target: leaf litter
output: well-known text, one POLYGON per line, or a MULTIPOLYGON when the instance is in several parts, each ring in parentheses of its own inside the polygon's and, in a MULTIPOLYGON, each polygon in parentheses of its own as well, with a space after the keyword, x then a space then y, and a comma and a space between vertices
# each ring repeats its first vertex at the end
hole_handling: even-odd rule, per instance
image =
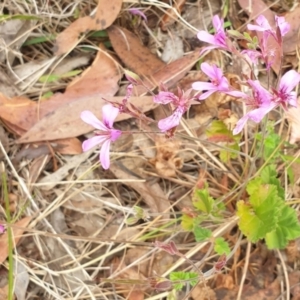
MULTIPOLYGON (((127 3, 117 0, 108 2, 100 0, 96 4, 70 3, 71 13, 59 6, 27 6, 33 15, 43 15, 43 22, 27 27, 24 34, 18 32, 13 35, 12 41, 21 41, 18 46, 14 43, 7 56, 0 56, 9 71, 0 82, 0 117, 6 131, 0 132, 1 142, 13 165, 1 158, 7 165, 11 194, 16 193, 24 200, 29 190, 40 209, 32 209, 30 203, 11 205, 11 213, 17 214, 17 220, 12 227, 15 237, 15 267, 19 271, 15 279, 21 289, 15 292, 16 299, 26 299, 30 292, 44 298, 69 299, 76 297, 96 299, 104 297, 111 299, 117 295, 129 299, 145 299, 171 297, 171 292, 156 290, 151 286, 158 276, 186 268, 186 261, 154 248, 153 241, 175 240, 179 250, 198 264, 204 273, 215 260, 211 241, 200 244, 179 226, 177 215, 183 212, 193 214, 192 194, 195 187, 209 185, 210 196, 219 197, 226 195, 225 206, 234 207, 227 192, 231 187, 231 178, 239 178, 235 168, 219 160, 219 147, 208 143, 204 133, 215 117, 230 124, 235 122, 237 104, 232 98, 210 97, 208 107, 202 104, 193 105, 178 129, 178 137, 169 140, 156 136, 157 128, 152 124, 142 125, 125 115, 118 119, 117 126, 122 129, 147 131, 146 135, 134 134, 122 140, 113 147, 111 168, 105 172, 99 166, 94 151, 81 154, 81 142, 92 129, 80 120, 80 112, 87 109, 101 119, 101 108, 107 101, 121 103, 125 96, 123 68, 134 71, 145 81, 148 89, 155 91, 162 82, 173 91, 176 85, 188 87, 195 79, 203 81, 203 74, 195 66, 200 58, 199 41, 194 46, 192 38, 186 38, 183 28, 196 36, 196 30, 203 30, 202 23, 209 27, 212 15, 208 11, 220 12, 219 1, 210 1, 210 7, 200 7, 190 1, 182 1, 174 7, 162 2, 142 3, 148 21, 139 22, 123 17, 123 9, 128 9, 127 3), (28 38, 41 33, 40 28, 50 34, 56 33, 55 51, 51 53, 52 41, 46 39, 39 44, 21 45, 28 38), (135 205, 142 207, 145 218, 138 219, 136 224, 127 224, 128 218, 134 216, 135 205), (109 40, 95 40, 87 32, 107 29, 109 40), (157 40, 159 20, 171 36, 165 40, 157 40), (190 24, 185 17, 192 12, 205 17, 202 22, 190 24), (164 51, 173 48, 173 41, 181 48, 176 59, 164 51), (54 76, 74 71, 82 72, 74 79, 54 76), (37 62, 45 62, 45 67, 39 67, 37 62), (148 42, 154 38, 154 49, 148 42), (48 92, 52 93, 46 100, 43 96, 48 92), (26 62, 20 63, 20 53, 26 62), (12 168, 18 169, 17 178, 12 168), (40 77, 45 79, 41 86, 40 77), (31 219, 33 224, 26 228, 31 219), (190 138, 182 138, 183 133, 190 138), (18 183, 25 182, 25 187, 18 183)), ((232 230, 237 219, 224 219, 224 223, 203 225, 214 229, 212 239, 222 235, 233 245, 238 242, 234 260, 230 260, 227 274, 217 274, 213 281, 199 282, 194 289, 190 287, 184 292, 193 299, 234 299, 239 294, 241 277, 248 263, 247 279, 249 283, 243 294, 244 299, 276 299, 281 293, 282 277, 277 258, 260 243, 246 252, 246 239, 241 244, 232 230)), ((157 109, 146 89, 137 86, 130 102, 142 112, 153 116, 158 120, 164 116, 168 108, 157 109)), ((296 50, 298 23, 298 7, 285 15, 291 26, 291 31, 285 38, 284 53, 290 53, 296 50)), ((249 15, 249 21, 262 12, 272 24, 274 13, 261 1, 253 1, 252 12, 248 10, 249 1, 239 0, 242 10, 249 15)), ((291 143, 299 141, 297 110, 287 116, 292 129, 291 143)), ((7 232, 0 236, 2 266, 7 267, 7 232)), ((213 63, 230 65, 229 56, 211 53, 208 57, 213 63)), ((291 268, 297 259, 290 245, 289 260, 281 262, 291 268)), ((297 283, 300 274, 289 272, 290 281, 297 283)), ((296 300, 298 290, 291 288, 291 293, 296 300)), ((278 72, 279 66, 276 58, 273 71, 278 72)), ((232 69, 227 68, 228 78, 232 76, 232 69)), ((7 285, 0 292, 7 296, 7 285)), ((5 219, 3 210, 0 221, 5 219)), ((15 13, 23 13, 15 7, 15 13)), ((225 145, 220 140, 217 145, 225 145)), ((229 9, 228 16, 233 19, 229 9)))

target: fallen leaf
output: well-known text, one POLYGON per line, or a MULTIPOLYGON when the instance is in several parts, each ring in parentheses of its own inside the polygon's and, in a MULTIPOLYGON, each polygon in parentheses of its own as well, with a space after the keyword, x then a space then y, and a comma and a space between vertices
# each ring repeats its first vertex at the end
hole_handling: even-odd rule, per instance
MULTIPOLYGON (((14 245, 16 246, 21 238, 24 231, 26 231, 26 226, 28 225, 32 218, 30 217, 25 217, 19 221, 14 224, 11 228, 12 228, 12 234, 14 241, 14 245)), ((6 232, 0 236, 0 263, 2 264, 6 259, 7 258, 9 249, 8 244, 8 233, 6 232)))
MULTIPOLYGON (((268 21, 271 27, 275 27, 275 15, 262 0, 257 0, 253 3, 248 0, 238 0, 238 1, 240 5, 250 17, 250 20, 255 20, 259 15, 263 15, 268 21), (249 13, 249 5, 251 5, 251 10, 249 13)), ((278 75, 281 67, 281 59, 280 50, 276 41, 273 36, 269 36, 268 40, 267 41, 267 48, 270 49, 274 49, 274 54, 275 52, 273 63, 271 67, 274 71, 278 75)), ((260 32, 256 32, 259 39, 260 41, 262 38, 262 33, 260 32)))
POLYGON ((63 32, 59 34, 56 40, 55 51, 55 55, 61 55, 70 51, 76 46, 79 40, 80 34, 88 31, 95 30, 102 30, 110 26, 115 20, 120 12, 123 0, 109 0, 111 1, 103 0, 98 0, 97 9, 95 15, 91 16, 87 16, 80 18, 75 21, 67 28, 63 32))
MULTIPOLYGON (((92 127, 81 120, 80 115, 83 110, 89 110, 95 114, 100 119, 102 119, 102 114, 101 107, 106 103, 101 97, 97 97, 94 95, 82 97, 75 101, 65 104, 46 116, 34 126, 17 141, 17 143, 26 143, 38 141, 54 140, 78 136, 92 131, 92 127)), ((146 106, 142 107, 143 111, 150 110, 156 106, 152 99, 152 96, 145 96, 141 97, 132 97, 130 100, 131 103, 138 107, 141 103, 145 102, 146 106)), ((106 100, 121 103, 124 97, 105 97, 106 100)), ((130 118, 132 116, 125 114, 121 114, 117 120, 120 121, 130 118)))
MULTIPOLYGON (((74 79, 67 88, 64 94, 58 93, 49 99, 42 101, 39 103, 32 101, 24 97, 20 97, 9 99, 4 95, 0 93, 0 118, 10 123, 17 133, 31 129, 37 122, 45 116, 54 112, 60 107, 67 104, 70 106, 69 109, 73 108, 72 102, 73 102, 79 99, 93 98, 95 102, 97 101, 102 102, 101 97, 111 96, 115 94, 119 87, 118 82, 121 76, 118 66, 110 56, 101 50, 100 50, 91 67, 86 70, 78 79, 74 79)), ((61 116, 64 121, 70 114, 70 110, 68 110, 61 116)), ((58 138, 73 137, 71 136, 58 136, 58 138)), ((101 109, 101 105, 99 104, 99 110, 101 109)), ((75 116, 79 119, 79 114, 75 116)), ((56 124, 52 124, 54 127, 56 124)))
POLYGON ((179 1, 174 1, 173 7, 168 9, 162 18, 160 25, 163 31, 166 31, 168 27, 174 23, 178 19, 178 15, 180 15, 183 8, 185 4, 186 0, 177 0, 179 1))
POLYGON ((140 40, 131 32, 124 28, 116 26, 111 26, 108 30, 108 34, 112 45, 115 51, 127 67, 142 77, 152 75, 160 69, 166 64, 150 51, 148 47, 143 46, 140 40))
POLYGON ((288 53, 295 52, 297 48, 298 46, 299 48, 299 34, 300 12, 300 7, 298 7, 292 11, 288 12, 285 16, 286 21, 291 25, 290 29, 288 33, 284 36, 283 41, 283 51, 284 53, 288 53))

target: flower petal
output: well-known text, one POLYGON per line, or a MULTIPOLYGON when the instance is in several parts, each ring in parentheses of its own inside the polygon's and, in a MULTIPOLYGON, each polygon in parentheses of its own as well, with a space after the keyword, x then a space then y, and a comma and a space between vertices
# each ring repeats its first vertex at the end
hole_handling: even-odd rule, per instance
POLYGON ((202 94, 198 97, 199 100, 203 100, 207 98, 212 94, 218 90, 216 89, 212 89, 202 94))
POLYGON ((182 118, 183 111, 179 109, 176 109, 172 115, 166 118, 159 121, 158 124, 158 128, 163 132, 165 132, 169 130, 174 127, 178 126, 180 122, 181 116, 182 118))
POLYGON ((136 8, 131 8, 128 10, 131 14, 140 16, 141 17, 147 22, 147 18, 145 14, 140 10, 136 8))
POLYGON ((290 70, 283 75, 280 81, 279 88, 280 92, 282 90, 286 93, 287 93, 291 92, 300 81, 300 74, 294 70, 290 70))
POLYGON ((236 135, 240 133, 244 127, 249 118, 247 114, 241 118, 237 123, 234 129, 233 130, 233 134, 236 135))
POLYGON ((110 152, 110 145, 111 141, 110 140, 106 140, 103 144, 100 151, 100 161, 103 168, 104 169, 106 170, 109 169, 110 163, 110 156, 109 158, 110 152))
POLYGON ((240 91, 233 90, 231 91, 224 91, 224 93, 234 97, 241 98, 247 98, 248 96, 248 95, 240 91))
POLYGON ((178 101, 178 97, 171 92, 164 91, 160 91, 158 94, 153 97, 153 100, 155 103, 166 104, 173 102, 177 102, 178 101))
POLYGON ((113 142, 117 140, 120 136, 122 133, 122 131, 114 129, 113 128, 110 132, 110 140, 113 142))
POLYGON ((216 41, 214 35, 209 34, 208 32, 204 31, 203 32, 202 30, 197 33, 197 38, 201 41, 214 45, 218 46, 220 45, 216 45, 216 41))
POLYGON ((114 121, 118 115, 119 113, 119 109, 115 107, 110 104, 107 104, 102 107, 103 121, 103 122, 107 128, 111 129, 113 126, 114 121))
POLYGON ((92 112, 88 111, 83 111, 80 116, 83 121, 88 124, 92 126, 97 129, 104 131, 107 131, 107 128, 92 112))
POLYGON ((195 90, 204 91, 202 90, 207 90, 216 89, 215 85, 211 84, 213 83, 207 82, 195 82, 192 84, 192 88, 195 90))
POLYGON ((95 136, 91 138, 86 140, 82 143, 82 148, 85 153, 87 151, 98 145, 100 145, 108 138, 105 136, 95 136))
POLYGON ((216 14, 213 18, 212 22, 214 27, 216 31, 223 30, 224 32, 224 28, 223 27, 224 21, 220 19, 221 18, 217 15, 216 14))
POLYGON ((216 65, 211 66, 211 65, 205 62, 201 64, 201 70, 210 78, 214 80, 218 80, 219 78, 223 76, 222 70, 215 66, 216 65))

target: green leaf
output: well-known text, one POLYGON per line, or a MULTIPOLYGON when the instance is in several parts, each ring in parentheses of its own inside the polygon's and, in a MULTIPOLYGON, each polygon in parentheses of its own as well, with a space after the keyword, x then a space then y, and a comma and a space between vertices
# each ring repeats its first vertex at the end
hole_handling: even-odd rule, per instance
POLYGON ((244 201, 239 201, 237 204, 237 214, 240 218, 239 223, 239 227, 243 234, 247 236, 251 242, 255 242, 262 238, 264 238, 266 234, 270 232, 276 228, 280 208, 278 207, 282 205, 282 201, 277 195, 277 190, 275 186, 263 185, 250 197, 250 203, 246 205, 244 201))
POLYGON ((288 243, 288 241, 293 240, 300 237, 300 225, 298 220, 296 211, 292 208, 287 205, 284 205, 281 210, 281 214, 278 221, 276 229, 266 235, 266 242, 269 249, 282 249, 286 247, 288 243))
POLYGON ((44 35, 46 36, 35 37, 27 40, 23 43, 23 46, 27 46, 31 45, 38 44, 45 42, 52 41, 56 39, 56 35, 46 35, 48 36, 44 35))
POLYGON ((170 279, 173 283, 174 281, 174 288, 177 290, 181 290, 184 286, 186 283, 187 280, 191 286, 195 286, 197 284, 198 280, 198 274, 193 272, 171 272, 170 275, 170 279), (179 282, 179 281, 183 281, 184 282, 179 282))
POLYGON ((265 167, 261 172, 260 176, 264 184, 271 184, 277 186, 278 196, 283 199, 285 198, 285 192, 281 185, 281 184, 278 178, 277 177, 278 175, 276 170, 276 166, 272 164, 265 167))
POLYGON ((214 249, 216 253, 220 255, 224 254, 229 255, 230 251, 230 249, 229 245, 225 240, 223 237, 219 237, 215 239, 214 249))
POLYGON ((193 202, 193 206, 197 209, 203 212, 208 214, 212 211, 214 203, 214 199, 213 198, 209 196, 208 189, 207 187, 203 189, 196 189, 193 196, 192 200, 193 202))
POLYGON ((52 74, 44 75, 39 78, 39 82, 45 83, 49 83, 57 81, 60 79, 65 78, 73 77, 81 73, 83 71, 81 70, 72 70, 72 71, 59 75, 52 74))
POLYGON ((240 31, 234 30, 227 30, 227 33, 232 36, 237 38, 244 39, 244 35, 239 32, 240 31))
POLYGON ((194 230, 193 231, 195 238, 196 242, 200 242, 205 240, 211 237, 212 233, 211 230, 204 228, 203 228, 199 226, 195 226, 194 230))
POLYGON ((181 225, 184 230, 188 231, 192 231, 194 227, 194 218, 187 214, 183 214, 181 218, 181 225))

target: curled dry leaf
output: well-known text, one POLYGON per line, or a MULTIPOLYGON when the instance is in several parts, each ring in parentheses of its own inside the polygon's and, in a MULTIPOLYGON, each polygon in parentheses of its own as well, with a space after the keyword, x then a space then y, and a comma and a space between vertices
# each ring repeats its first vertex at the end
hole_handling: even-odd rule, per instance
POLYGON ((167 30, 167 27, 171 25, 177 20, 178 16, 178 14, 180 15, 183 8, 185 4, 186 0, 177 0, 179 1, 174 1, 173 7, 168 9, 162 19, 161 24, 160 24, 163 31, 167 30))
POLYGON ((165 63, 163 62, 146 47, 142 45, 142 44, 138 37, 131 32, 124 28, 116 26, 111 26, 108 30, 108 34, 113 47, 115 51, 127 67, 142 77, 148 76, 152 75, 160 69, 164 67, 165 63))
POLYGON ((177 140, 168 140, 163 137, 159 137, 156 141, 156 145, 157 153, 155 158, 151 160, 157 170, 159 174, 165 177, 175 177, 177 170, 182 168, 183 164, 183 159, 177 155, 180 148, 181 143, 177 140))
MULTIPOLYGON (((14 241, 14 243, 15 247, 18 243, 27 226, 31 220, 33 218, 29 217, 26 217, 15 223, 12 227, 12 233, 14 241)), ((6 232, 0 236, 0 263, 2 264, 6 259, 7 258, 9 249, 8 244, 8 232, 6 232)))
POLYGON ((82 32, 83 33, 93 30, 102 30, 110 26, 115 20, 120 12, 123 0, 98 0, 98 4, 97 9, 95 15, 91 16, 86 16, 78 19, 72 23, 69 27, 59 34, 56 40, 55 51, 55 55, 61 55, 72 50, 77 44, 79 40, 78 38, 82 32))

